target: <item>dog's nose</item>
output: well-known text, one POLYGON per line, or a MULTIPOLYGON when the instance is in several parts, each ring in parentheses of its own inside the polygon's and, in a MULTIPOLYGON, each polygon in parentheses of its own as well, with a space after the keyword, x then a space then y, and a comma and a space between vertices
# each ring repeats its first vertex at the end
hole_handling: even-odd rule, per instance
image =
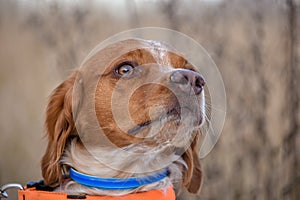
POLYGON ((191 93, 191 89, 193 89, 195 95, 199 95, 203 89, 204 85, 205 85, 205 81, 201 74, 197 72, 189 70, 178 70, 171 74, 170 78, 170 82, 173 83, 177 84, 182 91, 189 94, 191 93))

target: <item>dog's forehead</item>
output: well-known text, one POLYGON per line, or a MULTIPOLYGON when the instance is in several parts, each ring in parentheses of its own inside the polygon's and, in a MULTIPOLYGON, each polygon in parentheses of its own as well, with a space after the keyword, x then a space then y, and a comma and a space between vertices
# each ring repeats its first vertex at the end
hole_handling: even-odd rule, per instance
POLYGON ((111 46, 112 50, 117 49, 115 50, 119 50, 122 52, 126 52, 131 51, 135 49, 148 49, 154 51, 158 51, 162 50, 167 51, 171 51, 176 52, 175 48, 165 42, 161 41, 153 40, 146 40, 136 38, 132 39, 129 39, 121 41, 120 41, 109 46, 107 47, 110 48, 111 46))
POLYGON ((111 62, 113 60, 122 56, 123 55, 127 54, 128 52, 132 52, 136 50, 141 49, 145 50, 151 53, 155 57, 161 57, 166 56, 167 52, 171 52, 181 56, 181 54, 174 48, 170 45, 166 43, 161 41, 149 40, 144 40, 135 38, 133 39, 129 39, 117 42, 109 45, 103 48, 98 50, 87 58, 85 62, 82 64, 81 68, 92 67, 103 67, 108 66, 111 62))

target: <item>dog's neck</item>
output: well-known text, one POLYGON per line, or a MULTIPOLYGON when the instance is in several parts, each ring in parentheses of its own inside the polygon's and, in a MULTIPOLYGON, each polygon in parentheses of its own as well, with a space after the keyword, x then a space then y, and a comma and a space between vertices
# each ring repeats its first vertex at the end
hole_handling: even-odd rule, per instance
MULTIPOLYGON (((102 148, 93 148, 88 151, 84 148, 83 148, 75 139, 66 150, 61 162, 66 169, 73 168, 81 172, 82 173, 94 176, 106 178, 110 178, 114 177, 121 178, 137 177, 138 176, 149 175, 149 173, 131 173, 134 172, 139 172, 143 171, 148 172, 152 172, 158 170, 156 165, 161 159, 165 159, 158 152, 156 155, 152 155, 146 158, 143 156, 126 156, 122 155, 120 150, 114 150, 102 148), (118 169, 124 169, 122 170, 117 170, 99 161, 95 155, 106 156, 114 166, 118 166, 118 169)), ((70 194, 75 194, 86 193, 96 195, 104 195, 115 196, 127 194, 138 191, 147 191, 157 189, 167 189, 172 183, 181 181, 182 168, 186 168, 186 164, 181 158, 171 163, 166 167, 169 171, 169 176, 157 182, 141 186, 137 188, 117 191, 113 190, 105 190, 83 186, 74 181, 70 181, 61 186, 58 190, 66 192, 70 194)), ((67 169, 65 173, 69 173, 67 169)))

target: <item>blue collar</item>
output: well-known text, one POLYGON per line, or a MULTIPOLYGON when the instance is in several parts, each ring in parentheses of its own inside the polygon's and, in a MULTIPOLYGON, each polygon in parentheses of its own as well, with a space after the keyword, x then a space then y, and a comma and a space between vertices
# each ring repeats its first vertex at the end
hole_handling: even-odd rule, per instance
POLYGON ((70 171, 70 178, 76 182, 80 184, 84 185, 88 187, 92 187, 105 190, 123 190, 134 189, 144 185, 151 184, 159 181, 163 179, 167 176, 169 172, 166 168, 161 171, 161 172, 153 174, 146 176, 139 177, 121 178, 102 178, 94 176, 83 174, 71 168, 70 171))

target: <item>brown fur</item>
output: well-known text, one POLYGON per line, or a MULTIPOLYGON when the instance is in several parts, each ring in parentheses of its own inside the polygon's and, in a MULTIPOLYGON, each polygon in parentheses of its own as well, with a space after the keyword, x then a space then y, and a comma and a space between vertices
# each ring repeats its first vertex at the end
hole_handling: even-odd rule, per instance
MULTIPOLYGON (((56 88, 51 95, 46 114, 46 129, 49 142, 44 156, 42 160, 42 173, 46 184, 56 187, 62 184, 65 166, 60 162, 66 149, 72 140, 77 134, 73 118, 72 107, 72 96, 74 81, 80 70, 74 72, 71 76, 56 88)), ((117 126, 113 116, 111 101, 114 89, 119 79, 112 72, 115 66, 119 63, 125 60, 133 60, 140 65, 151 63, 155 63, 156 59, 149 51, 139 49, 123 55, 114 61, 107 67, 100 81, 98 82, 95 94, 95 109, 99 123, 107 137, 116 145, 122 147, 137 143, 144 143, 150 146, 155 146, 158 141, 151 138, 146 139, 135 137, 126 133, 117 126)), ((132 119, 137 125, 150 120, 149 109, 156 105, 161 105, 166 111, 178 103, 174 94, 166 87, 162 85, 152 84, 148 84, 137 89, 130 98, 129 105, 129 112, 132 119)), ((194 193, 199 192, 202 181, 202 173, 197 150, 197 146, 199 142, 199 133, 197 133, 190 147, 186 150, 182 156, 188 167, 183 173, 182 182, 189 192, 194 193)), ((174 68, 182 68, 195 70, 196 69, 181 56, 173 52, 167 52, 170 59, 170 65, 174 68)), ((160 80, 161 83, 167 85, 167 80, 171 73, 165 73, 160 80)), ((153 74, 160 72, 156 70, 157 65, 149 66, 149 73, 156 72, 153 74)), ((168 139, 166 135, 160 132, 161 140, 168 139)), ((130 86, 136 79, 129 80, 125 83, 130 86)), ((95 64, 94 61, 86 64, 89 65, 95 64)), ((156 114, 159 116, 159 110, 156 114)))
POLYGON ((46 121, 45 123, 47 132, 48 140, 48 145, 41 164, 42 168, 42 174, 45 179, 45 182, 51 186, 58 186, 62 181, 62 168, 60 164, 60 160, 64 151, 66 143, 68 138, 75 128, 73 120, 72 111, 72 88, 76 76, 76 72, 65 81, 56 88, 51 95, 46 114, 46 121))

